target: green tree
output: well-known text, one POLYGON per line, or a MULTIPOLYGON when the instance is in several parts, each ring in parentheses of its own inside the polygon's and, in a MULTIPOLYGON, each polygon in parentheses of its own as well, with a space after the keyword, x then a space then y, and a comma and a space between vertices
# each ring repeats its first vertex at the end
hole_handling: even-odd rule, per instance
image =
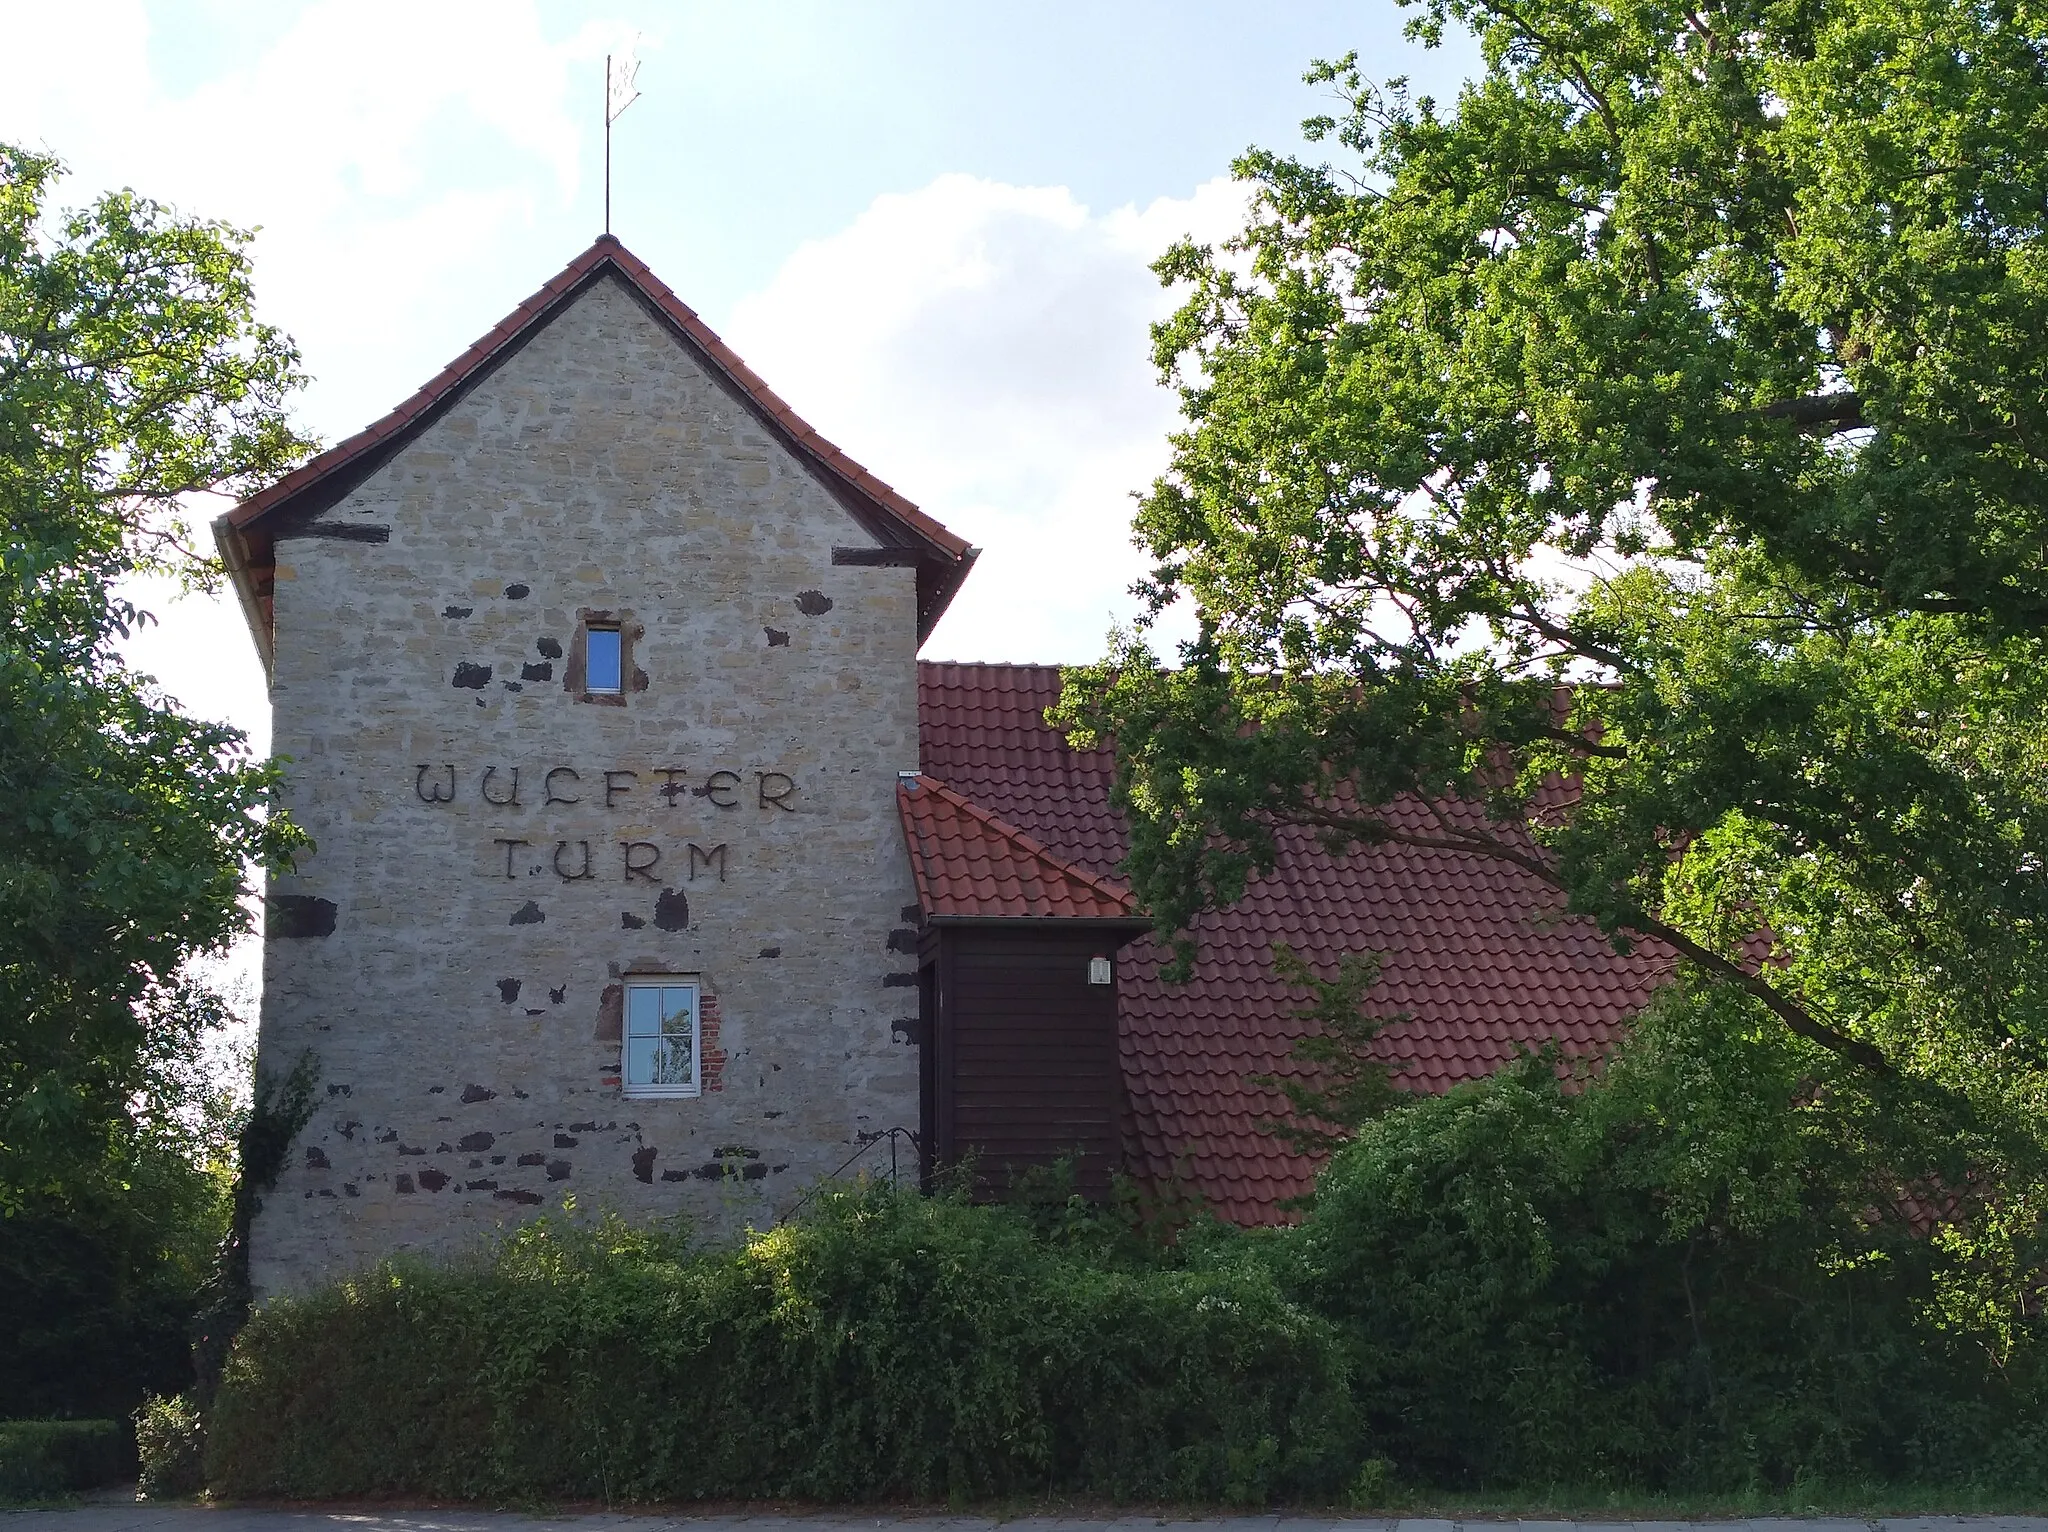
POLYGON ((1257 194, 1246 229, 1220 250, 1183 244, 1157 267, 1190 296, 1155 336, 1158 365, 1180 389, 1186 424, 1137 518, 1153 614, 1071 681, 1056 716, 1078 740, 1115 739, 1133 882, 1165 931, 1181 931, 1272 862, 1276 826, 1310 825, 1336 847, 1392 841, 1453 848, 1530 869, 1623 943, 1652 937, 1804 1039, 1818 1070, 1942 1104, 1952 1124, 2037 1114, 2048 1078, 2048 668, 2048 236, 2048 12, 2032 0, 1425 0, 1410 31, 1431 43, 1458 25, 1480 38, 1485 67, 1450 108, 1363 79, 1353 58, 1315 68, 1343 109, 1307 127, 1353 157, 1340 167, 1252 151, 1235 168, 1257 194), (1170 668, 1147 652, 1142 629, 1185 597, 1200 627, 1170 668), (1372 808, 1406 799, 1429 806, 1426 828, 1372 808))
MULTIPOLYGON (((289 857, 299 834, 265 809, 275 776, 233 728, 189 718, 117 656, 116 641, 148 617, 121 596, 121 581, 144 571, 209 577, 191 544, 185 509, 203 492, 241 492, 289 467, 309 446, 284 421, 284 399, 300 379, 291 343, 253 318, 245 232, 187 219, 126 191, 66 213, 47 206, 60 167, 51 158, 0 145, 0 696, 0 1216, 6 1219, 1 1354, 60 1357, 65 1333, 103 1335, 50 1383, 64 1399, 91 1393, 90 1362, 149 1350, 164 1283, 196 1282, 192 1235, 217 1226, 225 1202, 209 1159, 192 1061, 218 1015, 186 973, 189 958, 219 949, 247 927, 248 867, 289 857)), ((9 1402, 33 1407, 36 1381, 10 1377, 9 1402)))

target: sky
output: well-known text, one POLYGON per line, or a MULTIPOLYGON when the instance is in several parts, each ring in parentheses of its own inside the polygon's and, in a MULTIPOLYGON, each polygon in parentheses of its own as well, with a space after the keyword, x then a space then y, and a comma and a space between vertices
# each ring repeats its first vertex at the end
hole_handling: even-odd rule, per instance
MULTIPOLYGON (((190 213, 253 229, 259 315, 295 337, 314 380, 295 406, 300 426, 328 442, 350 435, 406 396, 575 256, 603 227, 603 58, 637 47, 641 96, 614 127, 613 229, 830 440, 986 551, 924 652, 930 658, 1075 662, 1100 656, 1108 628, 1136 611, 1127 589, 1144 564, 1129 542, 1131 500, 1166 464, 1176 402, 1151 369, 1146 326, 1172 306, 1147 267, 1177 237, 1219 240, 1238 224, 1245 199, 1228 166, 1249 145, 1312 153, 1297 125, 1334 103, 1300 79, 1311 60, 1357 50, 1368 73, 1451 97, 1471 50, 1407 44, 1394 0, 1270 0, 1265 6, 1186 0, 1037 0, 1019 7, 965 0, 786 0, 773 4, 553 4, 522 0, 64 0, 0 0, 0 28, 14 61, 0 86, 0 138, 53 151, 70 167, 61 202, 126 185, 190 213)), ((259 665, 231 598, 184 598, 153 586, 138 592, 159 619, 130 652, 192 711, 237 723, 267 750, 268 712, 259 665)))

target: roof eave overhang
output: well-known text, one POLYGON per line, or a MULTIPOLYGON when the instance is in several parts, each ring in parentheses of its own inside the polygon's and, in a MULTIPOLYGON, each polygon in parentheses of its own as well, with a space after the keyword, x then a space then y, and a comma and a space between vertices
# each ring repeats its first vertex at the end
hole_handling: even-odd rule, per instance
POLYGON ((271 626, 255 587, 248 561, 246 540, 225 514, 211 522, 211 530, 226 573, 234 589, 258 651, 267 682, 274 680, 274 664, 271 626))
POLYGON ((1153 923, 1148 918, 1133 916, 1072 916, 1050 915, 1006 916, 927 914, 924 918, 925 925, 937 927, 1059 927, 1065 929, 1085 928, 1124 932, 1123 940, 1129 940, 1152 929, 1153 923))

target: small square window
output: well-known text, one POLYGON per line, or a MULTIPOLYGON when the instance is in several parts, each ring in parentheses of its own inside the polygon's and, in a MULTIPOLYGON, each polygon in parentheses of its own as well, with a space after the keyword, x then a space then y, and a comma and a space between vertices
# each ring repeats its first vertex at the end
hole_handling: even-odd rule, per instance
POLYGON ((619 627, 593 627, 588 628, 585 669, 585 688, 588 693, 621 694, 623 668, 622 635, 619 627))
POLYGON ((695 981, 672 978, 626 980, 625 1005, 623 1088, 627 1096, 654 1097, 693 1097, 701 1093, 699 987, 695 981))

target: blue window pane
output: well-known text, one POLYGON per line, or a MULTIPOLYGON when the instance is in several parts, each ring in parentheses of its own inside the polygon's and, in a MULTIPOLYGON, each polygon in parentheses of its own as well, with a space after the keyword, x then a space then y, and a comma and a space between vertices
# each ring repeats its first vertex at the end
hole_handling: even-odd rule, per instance
POLYGON ((688 1034, 692 1031, 695 993, 692 987, 671 987, 660 990, 662 1005, 662 1031, 671 1034, 688 1034))
POLYGON ((690 1086, 695 1083, 693 1052, 689 1037, 630 1037, 627 1043, 627 1084, 639 1086, 690 1086))
POLYGON ((653 987, 634 986, 627 989, 627 1029, 630 1036, 656 1036, 661 1032, 659 999, 661 991, 653 987))
POLYGON ((586 689, 593 692, 617 692, 621 690, 621 636, 618 630, 592 629, 587 632, 586 689))

